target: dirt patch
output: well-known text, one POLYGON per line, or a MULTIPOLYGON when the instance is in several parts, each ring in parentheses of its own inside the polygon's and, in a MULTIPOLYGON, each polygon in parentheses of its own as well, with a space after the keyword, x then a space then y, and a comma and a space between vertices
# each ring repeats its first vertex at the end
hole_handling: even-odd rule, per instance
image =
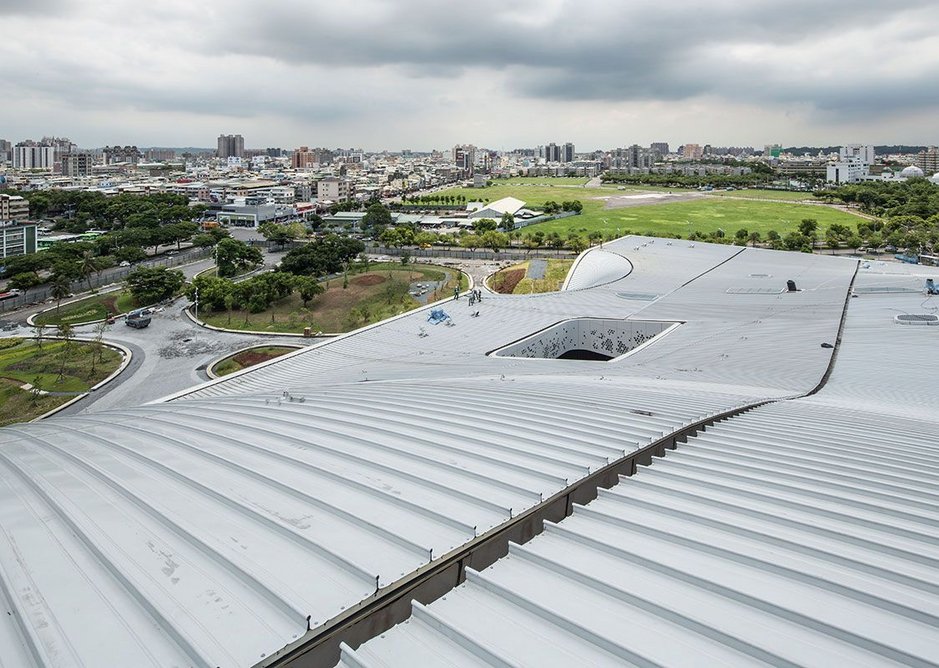
POLYGON ((365 274, 351 279, 350 283, 359 286, 372 286, 380 284, 386 281, 387 277, 377 274, 365 274))
POLYGON ((506 270, 496 274, 495 278, 491 281, 492 287, 497 293, 504 294, 512 294, 515 288, 518 284, 526 275, 526 268, 520 268, 518 269, 506 270))
POLYGON ((279 356, 284 353, 265 352, 254 350, 251 350, 240 353, 232 358, 243 368, 259 364, 279 356))
POLYGON ((604 209, 614 209, 661 204, 667 204, 701 198, 703 195, 695 193, 669 194, 660 193, 635 193, 631 194, 614 195, 591 198, 605 201, 604 209))

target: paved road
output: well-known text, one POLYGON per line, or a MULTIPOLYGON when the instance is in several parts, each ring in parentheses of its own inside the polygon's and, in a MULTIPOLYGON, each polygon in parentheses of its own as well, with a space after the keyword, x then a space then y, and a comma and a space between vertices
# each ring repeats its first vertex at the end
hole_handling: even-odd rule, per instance
POLYGON ((272 343, 298 343, 309 346, 313 341, 299 337, 277 337, 218 332, 198 327, 183 314, 183 307, 189 302, 181 298, 169 308, 154 315, 150 326, 141 330, 128 327, 120 321, 109 327, 103 338, 128 346, 135 355, 130 368, 114 383, 75 405, 75 413, 96 412, 112 408, 136 406, 188 388, 207 380, 206 366, 219 357, 249 345, 272 343))
MULTIPOLYGON (((278 337, 213 331, 199 327, 182 313, 189 301, 181 297, 161 312, 154 314, 150 327, 140 330, 127 327, 121 319, 106 328, 103 339, 124 345, 133 352, 132 362, 116 380, 62 411, 60 415, 92 413, 110 409, 137 406, 183 390, 208 380, 205 367, 218 358, 249 345, 288 343, 311 345, 318 340, 299 337, 278 337)), ((510 262, 499 263, 476 260, 454 260, 451 266, 457 266, 472 276, 478 287, 482 288, 482 279, 510 262)), ((32 336, 35 330, 18 322, 7 321, 0 330, 0 336, 32 336)), ((212 265, 211 259, 182 267, 188 277, 212 265)), ((94 336, 94 325, 76 327, 76 335, 90 338, 94 336)), ((23 309, 15 313, 18 321, 25 322, 26 314, 37 309, 23 309)), ((274 253, 265 258, 268 265, 276 262, 280 253, 274 253)))

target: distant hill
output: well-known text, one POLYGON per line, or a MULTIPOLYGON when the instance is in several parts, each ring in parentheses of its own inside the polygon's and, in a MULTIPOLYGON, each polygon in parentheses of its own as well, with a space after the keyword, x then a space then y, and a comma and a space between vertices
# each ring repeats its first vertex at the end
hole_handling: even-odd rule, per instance
POLYGON ((171 150, 180 153, 188 152, 191 153, 201 153, 210 152, 214 153, 217 149, 213 148, 193 147, 167 147, 152 146, 148 147, 141 147, 138 149, 142 151, 149 150, 171 150))
MULTIPOLYGON (((899 145, 875 145, 874 148, 877 155, 905 153, 911 154, 926 150, 927 146, 899 145)), ((841 146, 814 147, 809 146, 795 147, 786 147, 782 151, 796 154, 808 153, 813 155, 819 152, 828 153, 836 152, 842 147, 841 146)))

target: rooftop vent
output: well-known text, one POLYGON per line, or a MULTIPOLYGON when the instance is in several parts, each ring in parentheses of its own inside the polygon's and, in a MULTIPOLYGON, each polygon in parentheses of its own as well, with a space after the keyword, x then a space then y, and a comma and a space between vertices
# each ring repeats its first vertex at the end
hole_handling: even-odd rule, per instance
POLYGON ((610 361, 624 357, 646 346, 681 324, 677 322, 605 319, 595 318, 577 318, 564 321, 494 351, 492 356, 536 359, 610 361))
POLYGON ((903 325, 939 325, 939 316, 931 314, 899 314, 901 315, 896 315, 894 319, 895 323, 903 325))

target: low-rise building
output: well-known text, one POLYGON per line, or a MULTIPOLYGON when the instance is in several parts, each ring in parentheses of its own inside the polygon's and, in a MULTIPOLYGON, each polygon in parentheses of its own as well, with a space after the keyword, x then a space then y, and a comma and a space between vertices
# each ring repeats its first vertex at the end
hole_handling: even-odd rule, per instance
POLYGON ((16 195, 0 194, 0 222, 17 221, 24 221, 28 219, 29 215, 29 201, 21 196, 16 195))
POLYGON ((321 180, 317 183, 317 199, 321 201, 325 200, 336 201, 344 201, 352 198, 355 191, 351 181, 335 177, 328 177, 321 180))
POLYGON ((0 259, 4 258, 37 252, 37 225, 33 223, 24 223, 12 221, 0 222, 0 259))

